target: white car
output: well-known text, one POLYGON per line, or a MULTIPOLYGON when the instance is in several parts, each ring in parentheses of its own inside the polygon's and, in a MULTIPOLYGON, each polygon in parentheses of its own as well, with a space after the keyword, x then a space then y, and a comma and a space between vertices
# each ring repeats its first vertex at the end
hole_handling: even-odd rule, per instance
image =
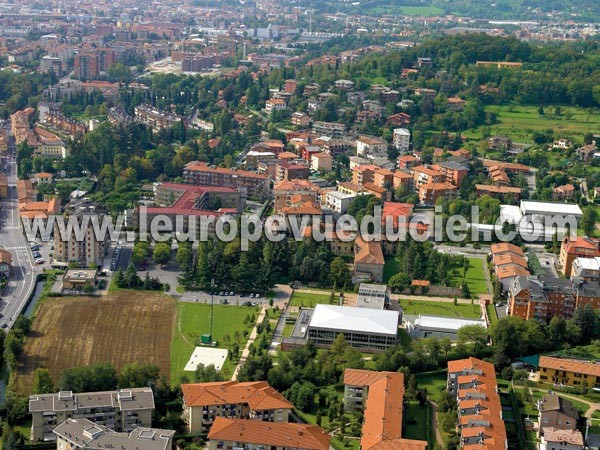
POLYGON ((45 262, 44 259, 40 258, 39 258, 35 260, 35 263, 39 265, 39 264, 43 264, 45 262))

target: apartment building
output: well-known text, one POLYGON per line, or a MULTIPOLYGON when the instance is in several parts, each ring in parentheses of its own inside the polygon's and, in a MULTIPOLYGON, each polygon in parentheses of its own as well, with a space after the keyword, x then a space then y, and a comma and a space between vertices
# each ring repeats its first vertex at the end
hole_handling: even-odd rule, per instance
POLYGON ((567 236, 562 240, 559 259, 559 267, 564 276, 569 277, 571 273, 573 261, 577 258, 592 258, 600 256, 600 240, 586 237, 573 237, 567 236))
POLYGON ((360 444, 361 450, 381 450, 388 449, 425 450, 428 442, 402 438, 404 382, 404 374, 399 372, 379 372, 356 369, 346 369, 344 373, 344 406, 347 411, 364 411, 364 416, 360 444))
POLYGON ((359 136, 356 141, 357 152, 357 156, 365 157, 369 158, 376 157, 383 157, 387 156, 387 148, 388 146, 386 141, 380 138, 372 136, 359 136))
POLYGON ((274 207, 274 213, 277 214, 284 208, 291 206, 301 200, 306 201, 319 202, 319 189, 314 184, 307 180, 292 180, 290 181, 282 181, 278 183, 273 187, 274 207))
POLYGON ((600 363, 584 360, 545 356, 540 356, 539 361, 538 375, 541 382, 571 386, 578 386, 585 385, 591 388, 600 387, 600 363))
POLYGON ((56 439, 53 430, 61 423, 69 419, 86 419, 91 420, 97 425, 103 426, 118 432, 129 432, 139 427, 150 427, 154 408, 153 392, 150 387, 125 389, 117 391, 93 392, 75 394, 70 391, 62 391, 57 393, 29 395, 29 411, 32 415, 31 441, 50 441, 56 439))
POLYGON ((217 382, 186 384, 181 385, 183 397, 183 417, 187 425, 187 429, 190 434, 205 433, 218 418, 245 419, 260 421, 284 423, 288 421, 293 405, 265 381, 249 382, 223 381, 225 382, 217 382))
POLYGON ((448 361, 447 391, 456 396, 457 400, 459 431, 461 439, 461 448, 477 448, 483 450, 503 450, 508 448, 506 430, 502 415, 502 406, 498 393, 495 370, 493 364, 472 357, 462 360, 448 361))
POLYGON ((180 116, 164 111, 158 109, 148 104, 142 104, 134 107, 134 114, 135 120, 148 126, 151 127, 154 132, 177 125, 183 120, 180 116))
POLYGON ((233 187, 239 190, 243 195, 254 198, 261 198, 270 195, 270 181, 268 175, 248 171, 233 169, 210 166, 204 162, 194 161, 189 163, 184 167, 183 174, 184 182, 191 184, 203 186, 222 186, 233 187))
POLYGON ((286 180, 287 181, 299 179, 308 179, 310 175, 310 169, 308 165, 303 163, 302 164, 289 162, 277 162, 275 165, 275 181, 278 182, 286 180))
POLYGON ((310 118, 307 113, 299 112, 294 112, 291 116, 291 121, 292 125, 300 127, 308 127, 310 123, 310 118))
POLYGON ((436 165, 435 168, 444 174, 446 182, 450 183, 456 186, 460 186, 462 181, 468 172, 468 167, 456 162, 452 161, 443 161, 436 165))
POLYGON ((573 261, 572 268, 572 276, 583 279, 583 280, 597 283, 600 282, 600 257, 593 258, 577 258, 573 261))
POLYGON ((521 317, 525 319, 549 320, 553 317, 571 318, 578 307, 583 307, 589 304, 594 309, 600 309, 600 287, 597 282, 590 282, 580 279, 569 280, 547 277, 525 276, 517 276, 508 290, 508 315, 521 317))
POLYGON ((396 149, 401 153, 405 153, 409 151, 411 134, 409 130, 405 128, 397 128, 393 130, 393 144, 396 149))
POLYGON ((430 183, 441 183, 445 181, 446 177, 444 173, 432 167, 421 165, 420 166, 416 166, 411 169, 413 176, 413 183, 416 191, 418 192, 419 188, 423 185, 430 183))
POLYGON ((67 263, 75 263, 81 267, 86 267, 93 268, 101 264, 107 252, 109 236, 107 232, 104 236, 96 234, 94 230, 94 222, 97 222, 98 229, 102 229, 102 222, 110 219, 102 208, 92 204, 86 200, 76 205, 72 205, 65 211, 64 216, 65 225, 72 221, 84 231, 80 235, 76 232, 67 233, 68 228, 64 228, 65 234, 61 233, 61 228, 58 221, 54 224, 54 253, 53 257, 55 261, 67 263))
POLYGON ((521 188, 505 186, 490 185, 476 184, 475 186, 477 195, 479 196, 486 195, 503 200, 510 198, 514 200, 520 200, 521 196, 522 190, 521 188))
POLYGON ((281 450, 328 450, 331 438, 321 427, 314 425, 291 423, 271 423, 231 418, 217 417, 208 434, 209 443, 208 450, 260 450, 264 449, 281 450))
POLYGON ((435 204, 438 199, 442 198, 446 200, 450 199, 456 196, 458 190, 457 186, 447 182, 429 182, 419 186, 418 195, 420 203, 425 204, 435 204))
POLYGON ((494 270, 497 277, 505 291, 509 290, 515 278, 519 276, 529 276, 530 274, 524 252, 521 248, 513 244, 507 243, 499 243, 497 244, 492 244, 490 248, 494 270))
POLYGON ((317 121, 313 123, 312 130, 317 135, 324 135, 329 136, 333 138, 342 138, 346 133, 346 125, 342 123, 317 121))
POLYGON ((325 194, 325 207, 339 214, 345 213, 348 207, 352 201, 356 198, 356 194, 351 194, 338 191, 327 191, 325 194))
POLYGON ((265 104, 265 112, 270 115, 271 114, 275 111, 282 111, 288 109, 286 102, 282 99, 274 98, 267 100, 265 104))
POLYGON ((85 418, 67 419, 53 430, 57 443, 57 450, 73 450, 126 449, 131 450, 135 449, 152 450, 171 450, 173 443, 174 430, 168 430, 140 427, 128 432, 116 432, 107 427, 95 423, 85 418))

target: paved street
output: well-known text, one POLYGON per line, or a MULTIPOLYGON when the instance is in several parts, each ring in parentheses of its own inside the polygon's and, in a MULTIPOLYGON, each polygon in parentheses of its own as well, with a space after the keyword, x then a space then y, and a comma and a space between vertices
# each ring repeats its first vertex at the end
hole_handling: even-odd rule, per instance
POLYGON ((29 245, 20 227, 18 211, 16 186, 17 172, 16 162, 12 156, 8 158, 8 197, 0 202, 0 245, 12 253, 12 273, 7 286, 2 293, 2 300, 0 304, 0 311, 3 315, 0 319, 0 326, 9 328, 13 325, 14 321, 24 308, 27 300, 34 288, 35 284, 36 269, 29 245))

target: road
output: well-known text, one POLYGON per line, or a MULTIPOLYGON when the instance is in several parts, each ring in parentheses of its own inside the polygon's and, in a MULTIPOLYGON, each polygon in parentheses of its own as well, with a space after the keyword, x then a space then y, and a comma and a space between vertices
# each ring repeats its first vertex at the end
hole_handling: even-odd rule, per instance
POLYGON ((10 328, 19 314, 24 310, 27 301, 35 286, 36 270, 31 250, 20 225, 18 210, 16 185, 17 175, 16 161, 13 156, 9 156, 7 160, 8 174, 8 198, 0 200, 0 245, 12 253, 12 273, 7 286, 2 293, 0 327, 5 328, 10 328))

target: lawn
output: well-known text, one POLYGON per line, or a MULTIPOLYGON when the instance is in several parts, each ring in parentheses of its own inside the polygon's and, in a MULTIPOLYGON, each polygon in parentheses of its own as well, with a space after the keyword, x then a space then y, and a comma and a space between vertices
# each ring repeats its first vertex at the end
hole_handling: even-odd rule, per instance
MULTIPOLYGON (((589 108, 585 109, 565 106, 561 106, 561 116, 556 116, 554 107, 545 107, 545 115, 540 115, 536 106, 490 105, 484 109, 497 115, 496 123, 491 126, 491 134, 511 137, 515 142, 532 143, 532 132, 537 131, 544 131, 550 128, 554 129, 554 136, 564 138, 576 138, 579 142, 586 133, 600 131, 600 115, 594 110, 589 108)), ((484 126, 476 129, 462 133, 470 138, 481 139, 484 126)))
POLYGON ((313 308, 318 304, 330 304, 331 295, 326 293, 320 294, 294 291, 290 301, 290 305, 293 306, 313 308))
POLYGON ((424 406, 421 407, 418 402, 412 401, 406 405, 404 416, 403 437, 407 439, 422 440, 428 440, 429 448, 434 449, 435 437, 432 427, 432 406, 429 402, 424 406))
POLYGON ((443 15, 445 11, 440 8, 433 6, 402 6, 400 7, 402 14, 410 16, 428 17, 435 16, 443 15))
POLYGON ((28 396, 32 385, 34 370, 39 367, 47 367, 56 383, 64 369, 109 361, 118 371, 122 366, 136 362, 142 364, 155 364, 160 367, 162 372, 168 374, 170 370, 169 352, 175 315, 175 302, 169 297, 157 293, 134 291, 122 291, 102 297, 77 297, 49 298, 39 306, 29 334, 26 339, 21 357, 16 382, 17 393, 28 396))
POLYGON ((427 372, 416 374, 417 387, 420 389, 427 389, 427 398, 437 403, 440 399, 441 393, 446 390, 447 374, 445 370, 438 370, 440 371, 427 372))
MULTIPOLYGON (((202 334, 210 333, 210 305, 184 302, 179 302, 176 307, 176 318, 171 346, 171 385, 177 385, 184 374, 191 379, 194 374, 183 370, 202 334)), ((248 316, 257 316, 258 308, 252 307, 224 305, 214 305, 214 315, 213 340, 218 342, 217 347, 230 349, 237 341, 241 353, 248 339, 244 335, 244 331, 250 332, 255 324, 247 320, 248 316)), ((224 376, 229 377, 233 372, 234 367, 229 358, 222 370, 224 376)))
POLYGON ((392 256, 385 257, 384 274, 384 282, 387 283, 389 278, 401 271, 400 267, 399 262, 396 258, 392 256))
MULTIPOLYGON (((469 262, 469 266, 465 278, 471 294, 488 294, 486 281, 484 273, 483 262, 480 258, 468 258, 469 262)), ((457 275, 451 277, 451 283, 456 286, 462 285, 463 279, 463 271, 460 269, 455 269, 458 271, 457 275)))
POLYGON ((413 315, 425 314, 432 315, 472 319, 479 319, 481 316, 481 310, 479 304, 459 304, 455 305, 451 302, 426 301, 420 300, 412 300, 400 299, 399 303, 403 310, 404 314, 413 315))
POLYGON ((486 305, 486 309, 487 313, 490 323, 490 325, 492 325, 498 321, 497 313, 493 303, 490 303, 486 305))

